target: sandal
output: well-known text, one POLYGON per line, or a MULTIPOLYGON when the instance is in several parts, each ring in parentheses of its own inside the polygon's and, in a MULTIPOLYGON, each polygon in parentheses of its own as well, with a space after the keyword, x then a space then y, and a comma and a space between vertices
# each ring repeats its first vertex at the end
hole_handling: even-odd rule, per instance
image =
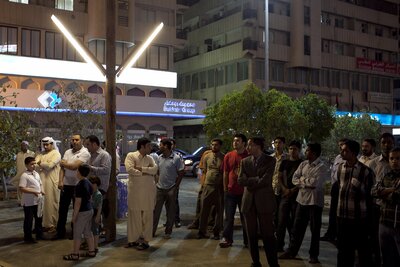
POLYGON ((80 256, 85 257, 96 257, 96 251, 88 251, 82 254, 80 254, 80 256))
POLYGON ((129 242, 126 246, 125 244, 125 248, 129 248, 136 247, 140 245, 138 242, 129 242))
POLYGON ((66 255, 63 256, 63 260, 70 261, 78 261, 79 259, 79 254, 73 253, 66 255))

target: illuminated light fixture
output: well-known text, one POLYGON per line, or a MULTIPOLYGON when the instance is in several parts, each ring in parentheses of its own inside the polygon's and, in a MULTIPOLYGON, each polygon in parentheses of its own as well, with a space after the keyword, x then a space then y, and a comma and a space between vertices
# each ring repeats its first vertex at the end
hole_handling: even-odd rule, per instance
POLYGON ((155 38, 161 30, 163 28, 164 24, 161 22, 147 39, 137 50, 131 52, 128 57, 126 61, 117 69, 116 74, 117 72, 117 77, 121 76, 124 72, 125 70, 133 66, 146 49, 155 38))
MULTIPOLYGON (((46 77, 54 79, 66 79, 84 81, 99 82, 103 83, 106 81, 105 77, 99 74, 98 70, 92 67, 89 63, 61 60, 19 56, 0 54, 0 74, 39 77, 46 77)), ((128 68, 122 77, 117 77, 116 82, 120 84, 138 85, 159 87, 168 88, 176 88, 177 84, 177 73, 168 71, 155 70, 136 68, 128 68)))
MULTIPOLYGON (((117 111, 116 113, 117 115, 126 116, 132 116, 155 117, 160 117, 175 118, 198 119, 204 119, 206 115, 186 114, 163 113, 147 112, 137 112, 121 111, 117 111)), ((70 112, 72 110, 68 109, 59 109, 39 108, 17 107, 4 106, 0 106, 0 110, 14 111, 37 112, 60 113, 66 112, 70 112)), ((91 112, 92 114, 93 112, 94 111, 84 110, 80 110, 77 112, 82 113, 87 113, 91 112)), ((96 111, 98 112, 94 112, 94 113, 101 114, 105 114, 105 111, 96 111)))
POLYGON ((87 48, 86 48, 78 42, 75 38, 61 22, 54 14, 51 17, 52 20, 59 29, 64 35, 71 44, 82 57, 86 62, 96 67, 102 74, 104 77, 106 72, 104 67, 98 62, 87 48))

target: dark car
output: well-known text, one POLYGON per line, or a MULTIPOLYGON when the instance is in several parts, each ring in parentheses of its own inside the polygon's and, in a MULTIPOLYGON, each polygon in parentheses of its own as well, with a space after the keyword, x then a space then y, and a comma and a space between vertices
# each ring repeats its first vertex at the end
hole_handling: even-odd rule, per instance
POLYGON ((196 177, 197 175, 198 164, 199 164, 201 157, 204 152, 205 151, 209 149, 209 148, 205 146, 202 146, 197 149, 191 154, 185 155, 182 156, 184 161, 185 169, 184 167, 185 173, 185 175, 190 175, 196 177))

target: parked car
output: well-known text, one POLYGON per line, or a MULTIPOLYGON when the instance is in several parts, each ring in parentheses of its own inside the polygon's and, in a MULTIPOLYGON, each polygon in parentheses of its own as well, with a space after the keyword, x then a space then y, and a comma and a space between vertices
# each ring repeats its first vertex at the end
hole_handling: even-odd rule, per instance
POLYGON ((191 154, 184 155, 183 157, 185 168, 184 167, 185 173, 185 175, 193 176, 196 177, 197 175, 198 164, 199 164, 201 157, 204 152, 205 151, 209 149, 209 148, 205 146, 202 146, 197 149, 191 154))

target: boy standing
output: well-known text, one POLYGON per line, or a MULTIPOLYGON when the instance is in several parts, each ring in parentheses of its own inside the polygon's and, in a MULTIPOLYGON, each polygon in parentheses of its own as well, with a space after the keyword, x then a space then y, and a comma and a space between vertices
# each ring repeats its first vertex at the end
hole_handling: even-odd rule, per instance
POLYGON ((95 251, 97 254, 98 250, 98 245, 100 230, 101 211, 102 207, 103 197, 101 193, 98 189, 101 184, 99 177, 94 176, 89 178, 90 183, 91 181, 93 191, 92 200, 93 209, 94 211, 92 221, 92 230, 94 238, 94 245, 95 251))
MULTIPOLYGON (((35 170, 35 166, 36 162, 34 157, 27 157, 24 161, 27 170, 22 174, 19 183, 19 188, 22 193, 21 204, 24 209, 24 239, 25 243, 37 243, 37 239, 42 239, 42 217, 38 216, 38 205, 44 195, 42 183, 39 174, 35 170), (36 241, 32 237, 32 229, 33 217, 35 219, 36 241)), ((39 210, 39 215, 41 213, 39 210)))
POLYGON ((91 225, 93 213, 93 207, 91 201, 91 197, 93 193, 92 187, 89 181, 86 177, 90 172, 90 166, 87 164, 82 164, 78 167, 77 176, 79 181, 75 189, 75 203, 73 213, 72 221, 74 225, 73 232, 73 253, 66 255, 64 255, 63 259, 69 261, 75 261, 79 260, 79 251, 81 240, 82 233, 86 239, 89 249, 89 251, 83 256, 91 257, 95 257, 96 253, 94 247, 94 241, 93 234, 91 230, 91 225))
POLYGON ((382 261, 384 267, 391 266, 399 266, 400 262, 400 213, 399 209, 400 201, 400 148, 397 147, 391 150, 389 154, 389 165, 391 170, 372 188, 372 196, 382 199, 381 212, 379 228, 379 237, 381 249, 382 261))

